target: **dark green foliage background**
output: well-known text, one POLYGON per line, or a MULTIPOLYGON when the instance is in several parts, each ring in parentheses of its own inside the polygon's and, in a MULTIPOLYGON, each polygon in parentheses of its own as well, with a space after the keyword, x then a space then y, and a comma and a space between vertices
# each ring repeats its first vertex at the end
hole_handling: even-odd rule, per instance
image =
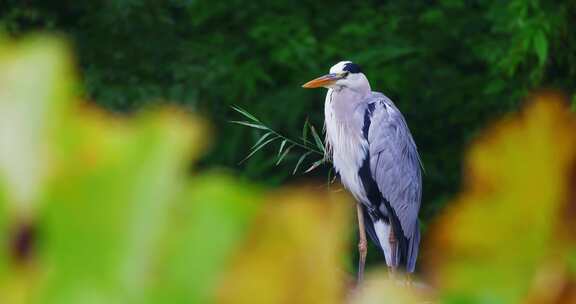
MULTIPOLYGON (((230 105, 239 105, 261 118, 268 125, 292 137, 298 137, 306 117, 320 129, 323 119, 324 90, 309 91, 299 88, 302 83, 327 71, 330 65, 347 58, 360 64, 375 90, 381 91, 393 99, 404 113, 419 147, 425 168, 423 218, 429 220, 459 187, 463 149, 485 125, 507 112, 516 110, 526 94, 534 88, 556 88, 573 97, 576 87, 576 1, 564 1, 469 1, 455 0, 433 1, 260 1, 158 1, 152 0, 100 1, 0 1, 0 26, 8 36, 20 36, 30 31, 43 30, 58 32, 68 37, 77 54, 87 98, 114 112, 127 113, 151 104, 170 102, 201 113, 211 119, 217 136, 211 149, 202 162, 202 167, 226 167, 249 179, 273 186, 289 180, 309 177, 301 175, 291 176, 292 169, 301 152, 294 148, 282 165, 274 166, 276 151, 269 146, 245 163, 238 164, 260 135, 258 131, 227 123, 240 115, 230 109, 230 105)), ((312 176, 324 180, 328 167, 314 172, 312 176)))

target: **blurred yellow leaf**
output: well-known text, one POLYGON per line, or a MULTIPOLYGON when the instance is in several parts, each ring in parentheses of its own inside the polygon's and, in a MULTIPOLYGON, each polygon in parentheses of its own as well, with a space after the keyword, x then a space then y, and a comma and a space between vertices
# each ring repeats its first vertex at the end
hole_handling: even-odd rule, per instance
POLYGON ((323 191, 301 190, 285 190, 270 195, 264 209, 253 224, 251 236, 234 261, 229 272, 219 289, 218 303, 343 303, 345 295, 346 272, 341 268, 346 249, 350 215, 354 214, 351 209, 352 204, 342 196, 323 191))
POLYGON ((387 270, 381 270, 370 273, 361 287, 354 291, 350 303, 357 304, 377 304, 384 303, 407 304, 416 304, 433 303, 427 298, 431 298, 429 288, 420 283, 413 283, 409 284, 403 280, 395 280, 391 279, 387 270))
POLYGON ((568 177, 576 159, 576 124, 564 101, 555 95, 549 94, 536 97, 521 113, 498 124, 480 138, 470 149, 466 163, 464 190, 437 221, 427 245, 429 271, 436 285, 442 289, 443 299, 449 303, 517 303, 526 297, 541 266, 552 260, 559 259, 562 266, 565 255, 559 237, 560 209, 568 193, 568 177))

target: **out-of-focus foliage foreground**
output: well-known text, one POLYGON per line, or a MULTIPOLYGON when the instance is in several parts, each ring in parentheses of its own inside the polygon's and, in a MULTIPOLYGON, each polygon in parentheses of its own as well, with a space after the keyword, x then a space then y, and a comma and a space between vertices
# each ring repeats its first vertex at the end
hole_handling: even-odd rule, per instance
MULTIPOLYGON (((300 84, 327 71, 332 64, 343 59, 352 59, 363 67, 375 90, 382 91, 396 101, 405 115, 420 149, 425 169, 423 217, 427 222, 459 187, 463 149, 479 129, 502 114, 517 108, 522 97, 532 88, 546 86, 559 88, 574 97, 576 73, 576 5, 572 0, 465 1, 461 0, 424 1, 349 1, 345 2, 280 0, 172 1, 139 0, 111 1, 82 1, 4 0, 0 5, 0 25, 9 35, 18 36, 37 29, 61 32, 71 40, 76 50, 87 98, 111 110, 122 112, 140 108, 145 103, 162 103, 169 100, 201 112, 212 121, 217 135, 210 152, 201 161, 201 167, 226 166, 252 179, 275 185, 287 179, 301 152, 294 148, 280 167, 274 167, 276 150, 265 149, 240 166, 236 165, 260 135, 255 131, 226 124, 239 117, 228 107, 235 103, 255 114, 267 124, 296 138, 306 117, 318 127, 322 125, 323 91, 312 92, 299 89, 300 84)), ((326 171, 317 171, 317 175, 326 177, 326 171)))
POLYGON ((576 118, 562 97, 538 94, 521 112, 490 128, 469 150, 463 191, 435 222, 423 243, 422 274, 412 287, 389 281, 384 271, 372 270, 363 286, 353 289, 354 274, 346 266, 353 202, 341 193, 322 191, 317 188, 277 190, 269 193, 221 173, 189 174, 189 161, 196 160, 206 145, 207 123, 173 109, 151 109, 129 118, 116 118, 81 102, 69 51, 59 39, 37 37, 18 42, 0 42, 0 303, 409 303, 575 303, 576 294, 576 118))
POLYGON ((291 190, 266 196, 257 188, 217 173, 189 176, 189 162, 196 159, 207 137, 205 123, 173 110, 151 110, 131 118, 119 119, 82 104, 78 99, 76 79, 67 50, 60 40, 38 37, 15 44, 4 42, 0 47, 0 303, 211 303, 219 294, 223 303, 233 303, 258 291, 266 303, 278 303, 281 297, 314 304, 319 296, 320 302, 334 303, 341 299, 346 272, 344 260, 350 202, 341 197, 315 190, 291 190), (289 279, 299 283, 299 295, 283 288, 289 279))

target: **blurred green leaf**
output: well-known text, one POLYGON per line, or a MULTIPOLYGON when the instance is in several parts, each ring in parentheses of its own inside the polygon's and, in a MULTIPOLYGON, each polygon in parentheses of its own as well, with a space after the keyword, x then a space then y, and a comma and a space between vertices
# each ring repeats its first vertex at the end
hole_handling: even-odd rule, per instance
POLYGON ((74 102, 74 78, 70 75, 67 52, 58 40, 38 38, 0 49, 0 78, 12 79, 4 84, 4 95, 0 94, 0 107, 7 110, 4 122, 6 126, 23 128, 12 134, 0 131, 0 141, 11 145, 2 147, 0 178, 0 282, 0 302, 8 303, 182 303, 210 301, 227 260, 241 241, 259 204, 259 194, 254 188, 238 183, 223 175, 203 176, 189 183, 187 168, 204 147, 203 136, 207 132, 200 121, 174 110, 145 111, 130 118, 116 118, 97 110, 79 107, 74 102), (40 160, 46 172, 31 172, 29 164, 40 160), (18 175, 25 177, 26 187, 19 187, 18 175), (33 154, 20 150, 37 147, 33 154), (23 208, 17 204, 24 202, 34 208, 23 208), (39 119, 14 120, 29 116, 39 119))
POLYGON ((545 33, 541 30, 537 30, 535 34, 533 40, 534 38, 534 47, 539 60, 539 65, 543 65, 546 63, 548 55, 548 44, 545 33))
POLYGON ((12 204, 11 209, 16 209, 20 212, 28 212, 37 207, 32 204, 42 190, 41 185, 50 173, 50 145, 57 135, 56 133, 70 105, 74 85, 71 81, 73 73, 65 44, 58 40, 39 36, 29 38, 17 44, 4 44, 0 49, 0 172, 3 182, 7 183, 8 196, 12 204))
POLYGON ((260 204, 259 192, 247 185, 238 183, 229 177, 221 174, 212 174, 195 179, 182 194, 179 198, 180 203, 172 211, 170 222, 170 230, 166 231, 164 240, 159 244, 160 252, 160 259, 156 261, 154 286, 153 298, 155 303, 209 303, 220 280, 220 276, 228 266, 228 260, 242 242, 245 234, 250 226, 251 220, 260 204))
POLYGON ((75 303, 88 301, 97 294, 104 301, 120 302, 131 301, 142 302, 145 298, 144 291, 149 279, 151 260, 161 248, 157 245, 168 222, 167 215, 174 201, 174 195, 182 190, 185 174, 183 169, 189 159, 192 145, 199 142, 199 133, 182 119, 166 115, 150 114, 126 124, 114 124, 85 115, 77 123, 66 139, 73 142, 74 147, 68 151, 57 178, 51 186, 39 218, 44 236, 41 243, 42 261, 47 269, 54 269, 47 278, 41 297, 55 303, 75 303))

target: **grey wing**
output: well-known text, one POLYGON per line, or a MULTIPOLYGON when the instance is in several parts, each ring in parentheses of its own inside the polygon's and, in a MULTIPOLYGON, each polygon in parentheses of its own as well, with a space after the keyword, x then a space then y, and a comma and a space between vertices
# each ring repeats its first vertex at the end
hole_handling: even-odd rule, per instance
MULTIPOLYGON (((402 115, 391 100, 381 94, 375 94, 370 103, 373 108, 368 136, 370 159, 370 167, 372 175, 385 199, 389 202, 400 222, 405 236, 410 239, 417 232, 418 226, 417 216, 420 206, 422 186, 420 160, 416 146, 406 123, 402 115)), ((386 214, 385 206, 381 206, 381 211, 386 214)))

